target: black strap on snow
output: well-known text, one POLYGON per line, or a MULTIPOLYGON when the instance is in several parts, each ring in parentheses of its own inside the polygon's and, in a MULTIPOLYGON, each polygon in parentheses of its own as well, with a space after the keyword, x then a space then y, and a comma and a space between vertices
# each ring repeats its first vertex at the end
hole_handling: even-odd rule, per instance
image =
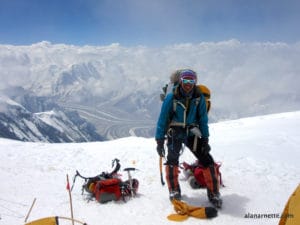
POLYGON ((115 158, 112 162, 112 166, 113 168, 116 162, 116 166, 115 169, 109 174, 112 175, 113 175, 119 171, 121 166, 120 164, 120 160, 116 158, 116 160, 115 158))

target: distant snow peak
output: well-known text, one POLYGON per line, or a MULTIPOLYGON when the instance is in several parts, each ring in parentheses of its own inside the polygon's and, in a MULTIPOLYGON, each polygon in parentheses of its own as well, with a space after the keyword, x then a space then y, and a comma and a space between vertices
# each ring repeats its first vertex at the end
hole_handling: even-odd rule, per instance
MULTIPOLYGON (((299 110, 300 104, 300 73, 299 58, 300 44, 272 43, 244 43, 234 39, 220 42, 207 42, 179 44, 157 48, 143 46, 125 47, 117 43, 103 46, 77 46, 62 44, 54 44, 48 41, 44 41, 28 46, 16 46, 0 45, 0 89, 5 89, 10 85, 16 86, 41 98, 21 105, 33 112, 43 112, 41 102, 49 98, 56 104, 64 108, 75 110, 84 118, 95 126, 101 136, 118 138, 130 135, 129 131, 138 127, 147 127, 147 134, 152 133, 159 113, 161 104, 159 97, 162 87, 169 82, 169 76, 174 70, 182 68, 192 68, 198 72, 199 82, 210 88, 212 97, 212 108, 210 114, 210 122, 222 120, 289 111, 299 110), (122 118, 122 120, 106 122, 112 118, 122 118), (102 116, 108 114, 112 117, 102 116)), ((19 98, 23 98, 25 92, 16 92, 19 98)))
POLYGON ((46 40, 42 41, 37 43, 35 43, 30 46, 35 47, 44 47, 48 48, 52 46, 52 43, 49 41, 44 41, 46 40))
MULTIPOLYGON (((75 112, 69 111, 64 112, 57 106, 50 111, 35 113, 28 110, 22 105, 8 97, 0 94, 0 137, 8 138, 25 141, 59 142, 77 142, 98 141, 102 140, 101 136, 97 134, 94 127, 82 118, 75 112)), ((50 101, 48 106, 46 105, 46 101, 39 102, 33 95, 29 98, 20 99, 26 105, 27 105, 34 110, 50 108, 54 106, 50 101), (28 105, 28 102, 35 102, 35 106, 32 104, 28 105)))

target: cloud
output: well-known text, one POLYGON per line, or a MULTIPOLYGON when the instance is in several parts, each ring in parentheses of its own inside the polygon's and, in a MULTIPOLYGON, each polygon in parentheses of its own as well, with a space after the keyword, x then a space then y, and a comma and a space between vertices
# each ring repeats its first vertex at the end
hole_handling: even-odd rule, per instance
POLYGON ((275 109, 278 113, 281 109, 295 109, 295 105, 300 105, 300 66, 299 62, 300 50, 300 44, 275 43, 267 42, 244 43, 237 40, 229 40, 220 42, 201 42, 197 44, 188 43, 155 48, 142 46, 132 47, 125 47, 119 44, 104 46, 84 46, 58 45, 44 42, 29 46, 12 46, 0 45, 0 74, 1 84, 0 89, 10 85, 21 86, 35 91, 40 95, 55 95, 55 90, 70 96, 97 96, 107 100, 111 98, 120 99, 125 96, 130 96, 139 93, 143 93, 150 96, 157 95, 163 85, 169 82, 169 76, 175 70, 181 68, 191 68, 197 71, 199 75, 199 82, 207 85, 211 89, 214 111, 226 115, 234 113, 236 115, 257 111, 270 112, 275 109))

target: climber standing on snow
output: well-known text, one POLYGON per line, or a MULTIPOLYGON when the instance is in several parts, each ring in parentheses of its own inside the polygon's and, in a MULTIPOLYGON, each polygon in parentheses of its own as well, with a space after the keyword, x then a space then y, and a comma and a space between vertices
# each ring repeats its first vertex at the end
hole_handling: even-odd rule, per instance
POLYGON ((182 144, 189 148, 194 155, 205 168, 204 173, 204 177, 207 184, 207 194, 208 198, 213 205, 218 208, 221 208, 222 204, 222 200, 219 191, 219 183, 215 167, 214 166, 214 160, 210 153, 209 137, 208 118, 206 109, 206 105, 204 97, 196 85, 197 81, 197 75, 195 71, 189 69, 180 70, 179 79, 179 84, 175 86, 172 92, 167 95, 163 103, 157 125, 155 138, 157 143, 157 151, 160 157, 164 157, 165 153, 164 144, 165 140, 165 136, 167 136, 167 149, 168 151, 166 165, 166 178, 170 195, 169 194, 170 200, 176 199, 181 200, 181 194, 180 185, 178 180, 179 168, 179 159, 182 149, 182 144))

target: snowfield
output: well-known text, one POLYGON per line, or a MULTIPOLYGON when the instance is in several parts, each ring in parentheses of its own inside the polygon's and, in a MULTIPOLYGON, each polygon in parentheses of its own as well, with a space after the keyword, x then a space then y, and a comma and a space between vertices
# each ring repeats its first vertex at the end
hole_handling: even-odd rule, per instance
MULTIPOLYGON (((161 185, 159 173, 159 160, 155 149, 156 144, 153 138, 128 137, 111 141, 87 143, 67 144, 29 143, 4 139, 0 139, 0 174, 1 178, 0 193, 0 225, 11 225, 24 224, 24 220, 34 198, 36 202, 29 217, 28 221, 50 216, 70 216, 69 197, 66 187, 66 174, 69 175, 71 183, 77 169, 84 176, 93 176, 105 171, 111 171, 111 163, 114 158, 119 158, 123 169, 130 166, 140 169, 132 173, 133 177, 138 179, 140 183, 138 196, 129 200, 125 203, 121 201, 104 204, 100 204, 95 201, 87 202, 81 192, 82 179, 77 178, 72 194, 73 199, 74 217, 89 224, 129 225, 160 225, 177 224, 165 218, 175 211, 169 201, 167 187, 161 185)), ((212 153, 216 161, 222 162, 221 170, 223 181, 226 187, 221 188, 224 205, 216 218, 205 220, 190 218, 185 222, 190 225, 197 224, 220 224, 225 225, 242 224, 278 224, 280 218, 271 218, 280 215, 290 195, 299 183, 300 177, 300 111, 262 116, 210 124, 212 153), (245 218, 261 214, 270 215, 269 218, 245 218)), ((180 181, 184 200, 191 204, 199 206, 210 206, 204 189, 192 191, 181 172, 180 181)), ((195 159, 186 148, 180 160, 192 163, 195 159)), ((127 180, 127 175, 124 170, 120 170, 123 180, 127 180)))

